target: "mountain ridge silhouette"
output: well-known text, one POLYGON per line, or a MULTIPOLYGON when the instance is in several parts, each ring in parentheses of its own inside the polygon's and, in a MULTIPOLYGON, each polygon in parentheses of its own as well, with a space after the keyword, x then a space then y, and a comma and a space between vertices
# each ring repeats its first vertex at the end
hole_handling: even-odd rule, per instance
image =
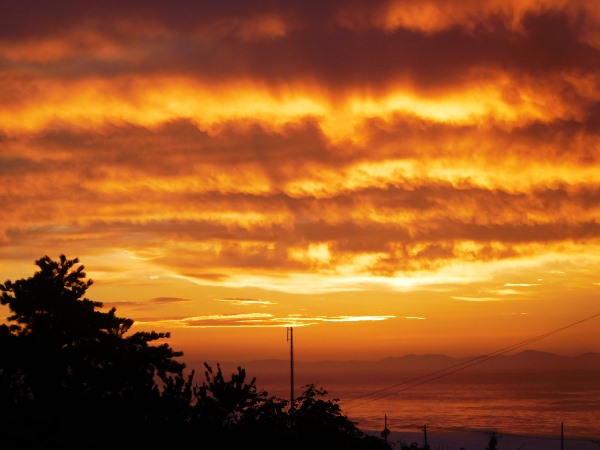
MULTIPOLYGON (((473 379, 479 382, 520 382, 580 380, 589 380, 600 379, 600 353, 590 352, 570 356, 530 349, 508 355, 457 357, 440 354, 408 354, 397 357, 390 357, 374 360, 338 360, 294 361, 295 380, 300 387, 304 382, 311 383, 317 380, 326 386, 331 383, 362 383, 368 380, 372 382, 392 383, 413 377, 430 375, 452 381, 463 381, 467 379, 473 379)), ((230 372, 239 366, 243 367, 251 377, 256 377, 258 383, 279 384, 289 382, 290 360, 272 358, 242 361, 236 363, 229 361, 218 362, 225 372, 230 372)), ((187 363, 189 367, 196 369, 199 373, 203 373, 202 363, 196 360, 187 363)), ((214 366, 217 362, 207 362, 214 366)))

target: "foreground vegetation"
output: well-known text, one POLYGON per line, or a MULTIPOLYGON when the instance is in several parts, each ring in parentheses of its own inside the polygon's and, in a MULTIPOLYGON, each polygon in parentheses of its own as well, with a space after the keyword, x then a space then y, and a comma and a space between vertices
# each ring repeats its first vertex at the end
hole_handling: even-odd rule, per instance
POLYGON ((11 311, 6 323, 0 326, 0 447, 4 449, 54 448, 69 449, 146 448, 173 448, 184 445, 188 448, 337 449, 375 450, 390 448, 383 440, 364 433, 342 413, 336 402, 326 399, 327 392, 319 386, 308 385, 293 404, 257 390, 255 379, 249 379, 243 367, 226 379, 218 365, 214 368, 205 363, 204 379, 199 383, 194 372, 186 374, 186 366, 177 359, 184 355, 161 341, 170 338, 169 333, 129 332, 134 320, 117 317, 115 308, 102 313, 102 303, 84 298, 91 284, 77 258, 71 260, 62 255, 57 262, 46 256, 35 262, 39 269, 32 277, 0 284, 1 302, 11 311))

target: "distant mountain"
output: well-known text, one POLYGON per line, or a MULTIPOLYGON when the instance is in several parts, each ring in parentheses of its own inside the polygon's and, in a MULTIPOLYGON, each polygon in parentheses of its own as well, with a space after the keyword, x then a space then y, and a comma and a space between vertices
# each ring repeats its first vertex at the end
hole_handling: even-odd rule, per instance
MULTIPOLYGON (((551 353, 533 350, 526 350, 519 353, 508 355, 488 355, 458 358, 437 354, 410 354, 399 357, 391 357, 376 361, 362 360, 340 361, 327 360, 314 362, 294 361, 295 384, 299 386, 314 383, 325 387, 340 384, 390 384, 399 383, 416 377, 435 378, 436 382, 445 383, 475 381, 479 383, 498 382, 593 382, 600 379, 600 353, 586 353, 575 356, 562 356, 551 353)), ((219 362, 225 375, 234 372, 239 365, 245 369, 249 377, 257 377, 257 385, 265 387, 289 384, 290 370, 290 360, 269 359, 237 362, 219 362)), ((203 361, 192 361, 187 363, 189 368, 194 368, 201 377, 204 372, 203 361)), ((207 361, 215 368, 216 362, 207 361)), ((600 388, 600 381, 596 382, 600 388)))

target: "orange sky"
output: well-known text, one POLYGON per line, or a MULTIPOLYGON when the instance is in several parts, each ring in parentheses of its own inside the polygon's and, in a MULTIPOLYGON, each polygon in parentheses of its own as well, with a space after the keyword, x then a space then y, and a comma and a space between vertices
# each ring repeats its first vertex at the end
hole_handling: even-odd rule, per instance
MULTIPOLYGON (((78 257, 95 283, 87 295, 135 321, 140 330, 171 331, 170 345, 190 358, 219 361, 288 357, 285 327, 294 325, 297 359, 374 359, 411 353, 480 354, 520 342, 600 312, 600 11, 596 0, 398 1, 369 0, 178 2, 104 0, 100 2, 22 0, 0 2, 0 198, 4 207, 0 230, 0 278, 13 280, 33 275, 35 260, 45 255, 78 257)), ((600 350, 599 322, 595 319, 536 343, 535 348, 566 354, 600 350)))

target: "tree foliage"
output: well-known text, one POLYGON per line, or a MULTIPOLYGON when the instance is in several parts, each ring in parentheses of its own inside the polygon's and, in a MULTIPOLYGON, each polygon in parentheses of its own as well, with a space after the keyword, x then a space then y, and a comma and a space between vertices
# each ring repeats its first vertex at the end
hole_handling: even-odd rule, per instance
POLYGON ((86 298, 86 292, 92 285, 78 259, 68 259, 62 254, 57 262, 46 256, 35 262, 39 269, 32 277, 0 284, 0 302, 11 310, 6 323, 0 326, 0 430, 4 435, 3 448, 77 448, 138 447, 157 448, 210 443, 220 448, 237 448, 250 445, 262 448, 308 448, 383 449, 388 447, 380 440, 364 434, 342 414, 336 401, 325 400, 326 390, 309 384, 291 409, 288 401, 279 399, 257 389, 255 378, 249 379, 241 366, 227 380, 218 364, 215 370, 206 363, 203 383, 194 382, 195 373, 185 374, 185 364, 177 360, 184 354, 159 341, 170 338, 169 333, 131 332, 133 320, 116 316, 116 308, 102 312, 103 304, 86 298))
POLYGON ((63 427, 76 430, 87 429, 90 422, 119 424, 126 420, 147 422, 159 420, 163 413, 159 386, 182 376, 185 365, 175 359, 183 353, 174 351, 166 343, 158 344, 154 342, 170 337, 168 333, 144 332, 129 333, 134 320, 117 317, 115 307, 106 312, 99 310, 104 304, 85 299, 86 291, 94 283, 86 277, 83 267, 76 258, 71 260, 62 255, 55 261, 46 256, 35 262, 39 269, 32 277, 0 284, 1 303, 10 309, 9 324, 0 327, 0 346, 3 356, 0 364, 2 409, 7 423, 26 421, 52 425, 49 434, 61 434, 63 427))

